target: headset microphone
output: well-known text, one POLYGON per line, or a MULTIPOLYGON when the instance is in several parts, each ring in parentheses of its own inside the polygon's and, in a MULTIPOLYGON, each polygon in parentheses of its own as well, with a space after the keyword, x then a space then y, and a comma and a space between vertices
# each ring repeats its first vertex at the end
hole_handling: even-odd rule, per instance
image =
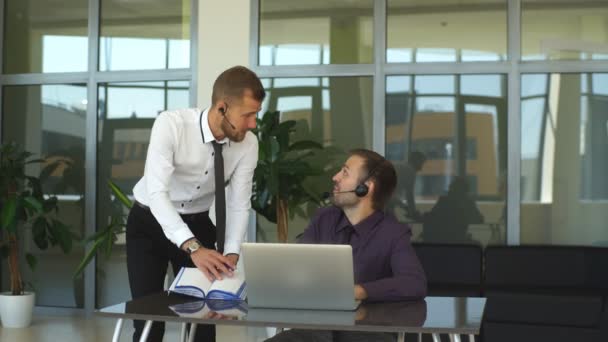
POLYGON ((236 127, 227 119, 226 114, 226 109, 224 108, 219 108, 219 111, 222 113, 223 119, 227 121, 230 126, 233 130, 236 130, 236 127))
POLYGON ((345 193, 349 193, 356 192, 356 188, 355 190, 344 191, 334 192, 323 192, 321 197, 322 197, 323 200, 326 200, 330 198, 336 196, 334 195, 345 193))

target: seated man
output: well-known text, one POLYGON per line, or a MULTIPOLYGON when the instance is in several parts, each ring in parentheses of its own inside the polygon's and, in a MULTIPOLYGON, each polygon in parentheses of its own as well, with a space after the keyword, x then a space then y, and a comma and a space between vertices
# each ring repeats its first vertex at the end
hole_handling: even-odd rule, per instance
MULTIPOLYGON (((427 291, 425 274, 410 243, 411 230, 409 226, 399 223, 394 217, 386 215, 383 210, 386 203, 391 196, 396 186, 396 173, 392 164, 377 153, 362 149, 357 149, 350 152, 350 156, 342 168, 332 179, 334 183, 333 191, 330 195, 332 206, 321 208, 312 220, 300 239, 299 243, 340 244, 351 244, 353 251, 354 275, 355 280, 354 291, 354 299, 369 301, 387 301, 416 300, 424 298, 427 291)), ((369 332, 323 331, 292 329, 276 335, 267 341, 389 341, 396 340, 396 334, 369 332)))

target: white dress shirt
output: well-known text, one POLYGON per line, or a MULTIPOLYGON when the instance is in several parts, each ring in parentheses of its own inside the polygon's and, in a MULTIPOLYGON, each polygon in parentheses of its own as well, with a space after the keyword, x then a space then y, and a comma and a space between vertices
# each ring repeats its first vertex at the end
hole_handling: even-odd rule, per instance
MULTIPOLYGON (((183 242, 195 236, 179 215, 209 211, 210 219, 215 223, 215 190, 214 159, 212 141, 215 140, 208 123, 208 109, 202 112, 197 107, 163 112, 156 119, 152 129, 143 176, 133 189, 134 196, 137 201, 150 207, 151 212, 161 226, 166 237, 179 247, 183 242)), ((253 133, 247 132, 245 139, 241 142, 230 141, 226 138, 217 142, 224 143, 223 151, 226 192, 226 232, 224 250, 224 254, 239 253, 241 243, 245 241, 249 215, 253 173, 258 161, 258 141, 253 133)))

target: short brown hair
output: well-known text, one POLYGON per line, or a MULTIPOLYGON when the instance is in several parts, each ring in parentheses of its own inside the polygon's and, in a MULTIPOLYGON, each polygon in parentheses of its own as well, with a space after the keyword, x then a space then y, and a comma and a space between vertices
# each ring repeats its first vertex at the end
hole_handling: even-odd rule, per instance
POLYGON ((250 90, 254 99, 261 102, 264 100, 266 94, 261 82, 257 75, 254 72, 243 66, 235 66, 224 71, 218 76, 213 85, 212 100, 212 105, 214 105, 218 102, 225 99, 238 100, 242 99, 245 91, 250 90))
POLYGON ((383 210, 386 204, 391 197, 396 187, 397 181, 397 177, 395 169, 392 163, 379 154, 373 151, 365 149, 354 149, 349 152, 349 156, 355 155, 360 157, 364 160, 363 167, 364 175, 360 180, 360 182, 364 182, 370 179, 375 185, 375 190, 372 196, 372 205, 375 210, 383 210))

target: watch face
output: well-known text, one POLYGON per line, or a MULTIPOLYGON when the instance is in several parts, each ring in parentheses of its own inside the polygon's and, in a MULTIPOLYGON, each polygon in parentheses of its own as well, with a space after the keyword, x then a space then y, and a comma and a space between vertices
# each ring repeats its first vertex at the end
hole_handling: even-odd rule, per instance
POLYGON ((190 253, 192 253, 199 249, 201 245, 200 244, 197 240, 192 240, 188 245, 187 249, 188 249, 190 253))

